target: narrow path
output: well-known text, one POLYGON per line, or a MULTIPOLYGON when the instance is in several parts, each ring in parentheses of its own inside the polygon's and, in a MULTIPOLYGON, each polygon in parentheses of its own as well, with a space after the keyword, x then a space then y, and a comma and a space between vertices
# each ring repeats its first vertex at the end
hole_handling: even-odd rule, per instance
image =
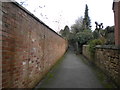
POLYGON ((89 66, 88 66, 81 61, 83 60, 79 60, 81 59, 73 53, 72 52, 68 52, 65 56, 63 61, 58 65, 56 66, 58 67, 53 68, 52 71, 51 71, 49 76, 47 77, 40 83, 38 85, 36 88, 102 88, 102 86, 98 79, 97 78, 94 73, 89 66))

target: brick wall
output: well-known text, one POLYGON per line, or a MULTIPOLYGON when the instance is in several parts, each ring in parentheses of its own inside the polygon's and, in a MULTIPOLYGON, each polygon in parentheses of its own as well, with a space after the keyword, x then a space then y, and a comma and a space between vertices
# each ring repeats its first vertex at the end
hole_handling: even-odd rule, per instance
POLYGON ((37 18, 28 11, 16 3, 11 3, 13 2, 5 3, 6 2, 2 3, 2 13, 3 11, 2 20, 2 31, 0 30, 2 38, 1 41, 2 39, 2 87, 5 88, 33 88, 41 79, 50 69, 65 52, 67 47, 67 42, 50 28, 37 18))
POLYGON ((96 46, 95 56, 95 60, 93 60, 89 53, 90 53, 88 47, 88 45, 84 45, 83 48, 83 55, 88 58, 88 61, 89 59, 91 63, 91 61, 99 67, 102 71, 106 73, 106 75, 108 75, 119 87, 120 85, 120 49, 114 46, 107 46, 109 45, 101 46, 96 46))
POLYGON ((2 87, 2 35, 1 37, 2 31, 1 33, 2 27, 2 3, 0 1, 0 90, 2 87))
POLYGON ((114 16, 115 20, 114 18, 115 24, 115 44, 118 46, 120 46, 120 0, 119 2, 114 2, 113 4, 114 16))

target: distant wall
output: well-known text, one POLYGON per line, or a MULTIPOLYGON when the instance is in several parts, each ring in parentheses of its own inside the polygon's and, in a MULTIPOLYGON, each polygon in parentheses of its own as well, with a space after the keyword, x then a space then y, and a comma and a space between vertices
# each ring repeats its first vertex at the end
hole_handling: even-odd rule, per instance
POLYGON ((90 60, 91 60, 91 58, 89 50, 89 46, 87 45, 83 45, 82 54, 87 58, 90 60))
POLYGON ((106 73, 106 75, 108 75, 119 87, 120 85, 120 49, 114 46, 107 46, 109 45, 101 46, 96 46, 95 57, 94 61, 90 55, 90 53, 88 47, 89 47, 88 45, 84 45, 83 48, 83 55, 88 58, 89 61, 92 62, 97 65, 100 69, 106 73))
POLYGON ((13 2, 5 3, 6 2, 2 3, 2 14, 3 12, 2 19, 2 32, 0 28, 0 36, 2 36, 2 39, 0 38, 2 42, 2 87, 5 88, 33 88, 50 69, 62 56, 65 52, 67 48, 67 41, 65 40, 50 28, 45 24, 33 15, 28 11, 16 3, 11 3, 13 2))

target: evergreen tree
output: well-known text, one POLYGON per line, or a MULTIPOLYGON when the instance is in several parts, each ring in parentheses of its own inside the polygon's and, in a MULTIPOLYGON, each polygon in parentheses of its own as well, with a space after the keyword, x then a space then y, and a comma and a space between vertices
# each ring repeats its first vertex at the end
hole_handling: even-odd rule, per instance
POLYGON ((61 28, 60 33, 64 38, 68 39, 69 37, 70 30, 68 26, 66 25, 63 30, 61 28))
POLYGON ((86 4, 84 16, 83 23, 84 29, 89 29, 87 30, 91 29, 91 22, 90 18, 88 14, 88 9, 89 11, 88 6, 87 4, 86 4))

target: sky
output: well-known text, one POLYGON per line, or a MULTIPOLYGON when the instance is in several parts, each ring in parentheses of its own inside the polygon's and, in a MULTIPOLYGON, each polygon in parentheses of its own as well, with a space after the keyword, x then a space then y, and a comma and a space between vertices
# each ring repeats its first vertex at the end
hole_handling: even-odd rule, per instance
POLYGON ((83 18, 84 16, 85 6, 87 3, 89 10, 89 16, 91 20, 92 29, 94 30, 95 29, 95 25, 94 22, 97 21, 99 23, 103 23, 105 29, 106 26, 113 26, 114 24, 114 14, 112 8, 113 0, 15 0, 18 2, 25 1, 25 4, 24 2, 23 6, 36 16, 42 21, 55 31, 57 32, 61 30, 62 29, 64 29, 65 25, 68 25, 70 28, 75 22, 75 20, 82 16, 83 18))

